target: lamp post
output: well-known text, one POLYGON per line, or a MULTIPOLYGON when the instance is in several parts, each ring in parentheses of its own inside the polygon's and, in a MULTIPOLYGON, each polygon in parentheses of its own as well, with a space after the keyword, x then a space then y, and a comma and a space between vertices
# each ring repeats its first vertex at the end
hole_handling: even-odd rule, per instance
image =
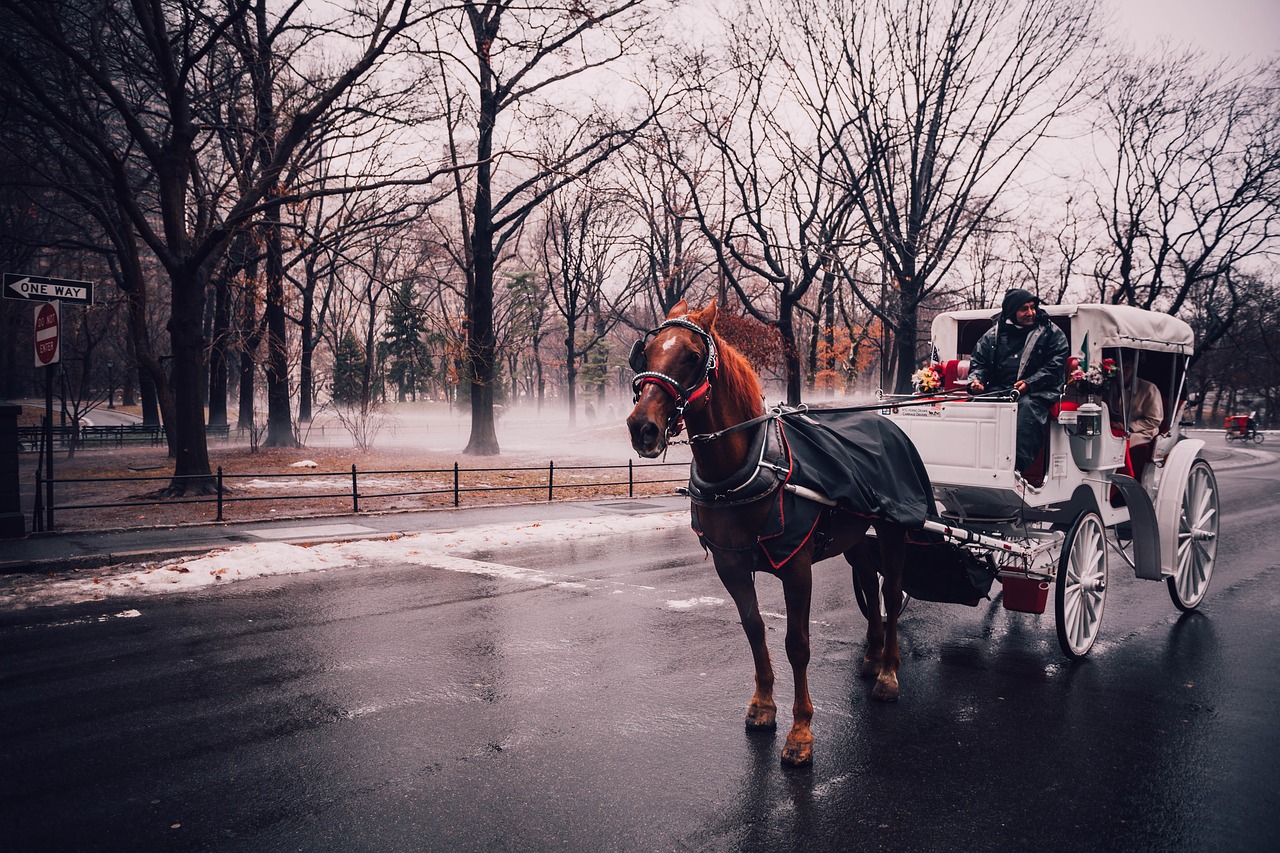
POLYGON ((107 364, 109 391, 108 392, 108 409, 114 409, 114 362, 108 359, 107 364))

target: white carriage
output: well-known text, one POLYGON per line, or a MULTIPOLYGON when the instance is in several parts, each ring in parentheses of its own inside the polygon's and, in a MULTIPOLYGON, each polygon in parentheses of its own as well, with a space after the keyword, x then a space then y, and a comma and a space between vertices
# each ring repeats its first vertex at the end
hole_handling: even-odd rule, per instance
MULTIPOLYGON (((1186 611, 1197 607, 1205 595, 1213 571, 1218 523, 1218 487, 1210 464, 1200 455, 1205 442, 1182 436, 1180 422, 1187 361, 1193 346, 1193 332, 1185 322, 1169 316, 1126 306, 1083 304, 1044 307, 1053 322, 1066 333, 1073 355, 1099 364, 1106 348, 1137 359, 1137 375, 1155 384, 1163 400, 1164 418, 1140 482, 1127 474, 1127 436, 1113 433, 1105 401, 1098 401, 1100 416, 1091 406, 1073 407, 1069 398, 1053 408, 1040 458, 1022 474, 1014 471, 1017 402, 989 402, 942 395, 933 404, 896 406, 887 399, 885 411, 913 440, 930 474, 941 517, 928 526, 961 544, 986 550, 995 557, 1005 608, 1042 614, 1053 591, 1059 644, 1068 658, 1082 657, 1097 639, 1108 587, 1108 551, 1114 549, 1141 579, 1165 582, 1175 606, 1186 611)), ((948 379, 962 388, 970 351, 994 320, 991 309, 941 313, 932 324, 932 339, 948 379)))

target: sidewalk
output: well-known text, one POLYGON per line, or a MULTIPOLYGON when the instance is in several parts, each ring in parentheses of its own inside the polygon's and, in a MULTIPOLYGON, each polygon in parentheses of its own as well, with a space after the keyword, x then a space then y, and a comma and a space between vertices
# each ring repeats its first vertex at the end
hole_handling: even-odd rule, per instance
POLYGON ((265 520, 97 532, 89 531, 35 533, 19 540, 0 540, 0 573, 86 569, 121 563, 152 561, 199 553, 240 544, 271 541, 295 544, 388 538, 428 531, 449 530, 495 524, 507 524, 613 515, 638 515, 670 512, 688 508, 688 498, 673 495, 641 498, 613 498, 588 501, 563 501, 407 512, 376 513, 330 517, 265 520))
MULTIPOLYGON (((637 515, 678 511, 688 507, 687 498, 674 496, 602 499, 587 501, 563 501, 452 509, 205 524, 125 530, 34 533, 18 540, 0 540, 0 573, 88 569, 120 563, 152 561, 199 553, 245 543, 272 541, 292 544, 387 538, 427 531, 448 530, 493 524, 520 523, 610 515, 637 515)), ((1243 447, 1214 443, 1209 435, 1202 454, 1218 472, 1276 461, 1276 455, 1243 447)))

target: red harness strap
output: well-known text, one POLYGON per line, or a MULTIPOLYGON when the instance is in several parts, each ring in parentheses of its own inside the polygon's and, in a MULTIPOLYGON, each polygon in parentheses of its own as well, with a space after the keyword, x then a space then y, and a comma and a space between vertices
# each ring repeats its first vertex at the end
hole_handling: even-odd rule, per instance
POLYGON ((668 378, 659 374, 647 374, 637 378, 635 384, 637 395, 642 387, 647 384, 655 384, 672 397, 676 404, 676 419, 668 429, 670 438, 679 435, 683 429, 683 412, 689 404, 704 397, 709 397, 711 392, 711 376, 706 377, 698 387, 689 393, 687 397, 682 396, 683 389, 668 378))

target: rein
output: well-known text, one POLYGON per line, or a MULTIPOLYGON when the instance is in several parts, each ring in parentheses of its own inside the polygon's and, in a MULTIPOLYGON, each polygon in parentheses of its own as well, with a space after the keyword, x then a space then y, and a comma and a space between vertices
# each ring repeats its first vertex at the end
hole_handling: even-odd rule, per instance
POLYGON ((775 406, 763 415, 739 423, 713 433, 690 435, 689 444, 715 441, 730 433, 754 427, 764 422, 790 413, 821 412, 843 413, 848 412, 878 411, 886 409, 894 409, 925 406, 948 401, 975 401, 1000 402, 1015 401, 1019 395, 1016 390, 1009 392, 993 392, 977 395, 971 395, 966 392, 946 395, 934 395, 927 398, 912 397, 897 399, 886 398, 876 403, 845 407, 813 408, 803 404, 797 407, 775 406))
MULTIPOLYGON (((676 317, 667 319, 634 343, 627 362, 635 373, 633 380, 634 403, 646 385, 655 385, 674 400, 675 416, 667 427, 668 443, 684 430, 684 411, 691 403, 711 396, 718 366, 718 352, 713 335, 685 317, 676 317), (693 332, 705 342, 707 350, 701 370, 701 377, 692 388, 687 388, 669 374, 646 370, 645 348, 653 337, 670 327, 679 327, 693 332)), ((964 391, 921 398, 913 396, 897 398, 877 392, 879 398, 876 403, 845 407, 811 409, 817 411, 835 413, 873 411, 931 405, 942 402, 980 400, 992 402, 1016 401, 1020 395, 1015 389, 974 395, 964 391)), ((711 442, 731 433, 751 428, 786 413, 811 411, 810 407, 803 405, 793 408, 779 405, 759 416, 712 433, 691 435, 688 440, 690 444, 711 442)))

